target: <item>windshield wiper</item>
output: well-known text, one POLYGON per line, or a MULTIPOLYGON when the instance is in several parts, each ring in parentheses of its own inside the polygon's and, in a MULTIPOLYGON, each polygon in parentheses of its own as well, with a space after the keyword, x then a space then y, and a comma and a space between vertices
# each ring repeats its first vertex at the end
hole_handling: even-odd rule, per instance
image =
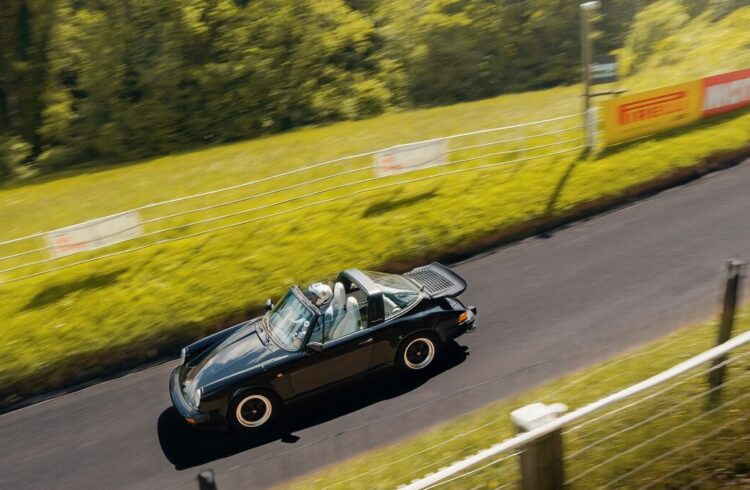
POLYGON ((262 326, 265 321, 267 321, 265 316, 263 317, 260 323, 260 325, 259 329, 261 333, 265 333, 266 340, 265 338, 266 345, 267 344, 271 341, 270 330, 270 325, 266 326, 265 331, 264 330, 262 326))

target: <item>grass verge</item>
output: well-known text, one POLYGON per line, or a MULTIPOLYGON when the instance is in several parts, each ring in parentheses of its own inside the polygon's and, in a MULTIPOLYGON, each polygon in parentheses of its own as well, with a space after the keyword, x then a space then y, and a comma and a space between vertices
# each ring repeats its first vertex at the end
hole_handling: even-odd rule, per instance
MULTIPOLYGON (((7 407, 27 397, 110 373, 177 351, 178 346, 242 319, 261 309, 266 297, 277 297, 287 285, 327 277, 346 267, 399 269, 434 258, 450 259, 570 221, 737 162, 749 154, 750 112, 745 111, 585 157, 574 152, 495 167, 481 166, 509 161, 485 158, 451 166, 452 175, 438 177, 439 169, 423 170, 408 177, 429 179, 329 202, 286 215, 159 246, 0 287, 4 340, 0 348, 0 406, 7 407)), ((0 189, 0 240, 73 223, 155 201, 271 175, 309 163, 414 140, 573 113, 579 109, 578 88, 566 87, 446 107, 388 115, 370 120, 332 125, 123 166, 83 169, 0 189)), ((711 28, 712 39, 743 39, 749 7, 711 28)), ((691 36, 685 36, 680 52, 685 62, 670 61, 671 73, 693 73, 691 36)), ((165 223, 175 228, 166 237, 205 230, 178 217, 165 223)), ((342 177, 321 182, 317 199, 332 199, 363 186, 325 193, 323 186, 348 182, 342 177)), ((722 56, 720 70, 739 68, 748 55, 738 47, 736 57, 722 56)), ((226 198, 241 198, 271 189, 260 185, 251 191, 240 189, 226 198)), ((628 81, 628 87, 642 87, 650 77, 645 72, 628 81)), ((252 200, 260 207, 283 195, 252 200)), ((343 163, 335 169, 345 172, 358 162, 343 163)), ((277 207, 273 211, 290 211, 298 202, 277 207)), ((246 203, 221 209, 240 212, 246 203)), ((538 142, 544 144, 557 137, 539 137, 538 142)), ((318 178, 326 174, 312 173, 304 178, 318 178)), ((236 224, 239 218, 220 224, 236 224)), ((283 184, 297 183, 292 177, 283 184)))
MULTIPOLYGON (((709 401, 707 375, 697 370, 593 415, 579 424, 580 429, 564 428, 565 473, 568 479, 582 478, 573 482, 570 488, 599 488, 609 485, 616 488, 639 488, 651 484, 658 488, 681 488, 700 478, 705 478, 700 489, 746 483, 750 469, 750 348, 746 346, 731 354, 724 387, 718 400, 709 401), (606 413, 614 410, 611 416, 601 418, 606 413)), ((515 435, 509 416, 512 410, 533 402, 562 402, 574 409, 652 376, 713 346, 717 327, 713 322, 684 329, 620 357, 586 369, 428 430, 418 436, 370 451, 328 468, 284 484, 280 489, 307 488, 358 489, 394 488, 515 435)), ((491 489, 514 484, 519 477, 518 458, 514 457, 439 487, 454 488, 491 489)), ((738 317, 736 333, 750 330, 750 308, 738 317)), ((466 471, 475 470, 488 462, 466 471)))
POLYGON ((434 257, 459 255, 591 213, 652 189, 678 183, 713 166, 712 156, 731 147, 737 151, 718 163, 724 166, 746 155, 750 112, 695 127, 686 132, 643 141, 596 157, 581 159, 576 155, 533 161, 497 170, 480 170, 393 189, 383 195, 372 193, 351 201, 336 201, 315 208, 315 212, 293 220, 275 220, 177 242, 1 287, 0 315, 4 320, 3 364, 0 368, 0 394, 7 404, 31 395, 176 351, 176 346, 245 317, 260 308, 266 297, 280 295, 282 286, 324 277, 350 266, 397 269, 434 257))

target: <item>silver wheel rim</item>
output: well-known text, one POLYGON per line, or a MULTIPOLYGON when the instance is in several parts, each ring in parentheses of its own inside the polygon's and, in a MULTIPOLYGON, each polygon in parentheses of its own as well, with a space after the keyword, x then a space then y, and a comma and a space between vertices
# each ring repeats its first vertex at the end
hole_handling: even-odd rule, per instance
POLYGON ((403 359, 405 364, 409 369, 416 370, 420 370, 430 365, 434 358, 435 354, 435 348, 434 344, 430 339, 424 338, 418 338, 411 341, 404 350, 403 359))
POLYGON ((270 418, 272 414, 272 405, 270 401, 266 396, 255 394, 245 398, 237 405, 236 412, 236 419, 243 427, 254 428, 259 427, 265 424, 270 418))

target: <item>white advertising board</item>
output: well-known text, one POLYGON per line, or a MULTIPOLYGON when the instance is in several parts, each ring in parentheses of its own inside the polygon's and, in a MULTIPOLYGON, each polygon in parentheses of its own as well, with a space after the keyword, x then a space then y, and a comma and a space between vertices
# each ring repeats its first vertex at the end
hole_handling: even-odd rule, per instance
POLYGON ((114 244, 132 238, 140 236, 143 232, 138 211, 125 213, 98 219, 52 231, 46 234, 45 238, 50 248, 51 255, 56 258, 74 254, 79 252, 92 250, 114 244))
POLYGON ((447 163, 447 140, 443 139, 430 141, 396 146, 376 153, 374 157, 376 172, 381 176, 394 175, 422 168, 443 164, 447 163))

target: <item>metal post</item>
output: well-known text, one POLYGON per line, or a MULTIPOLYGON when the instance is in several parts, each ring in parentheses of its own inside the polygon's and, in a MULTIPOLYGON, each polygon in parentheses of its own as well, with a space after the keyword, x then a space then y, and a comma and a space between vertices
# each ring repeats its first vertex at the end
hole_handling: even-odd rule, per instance
POLYGON ((214 472, 210 468, 199 473, 197 477, 199 485, 199 490, 217 490, 214 472))
POLYGON ((591 29, 589 16, 589 12, 597 9, 601 6, 599 1, 590 1, 580 5, 581 43, 582 73, 582 79, 584 87, 584 111, 583 109, 585 132, 586 130, 585 151, 589 152, 594 148, 596 128, 593 119, 591 103, 591 68, 593 57, 593 50, 590 35, 591 29))
MULTIPOLYGON (((563 460, 562 428, 540 437, 526 445, 520 455, 521 477, 521 489, 526 490, 553 490, 562 489, 565 482, 563 460)), ((519 433, 529 431, 551 421, 566 411, 567 407, 562 404, 547 405, 540 403, 535 403, 512 412, 511 417, 519 433)))
POLYGON ((591 79, 592 48, 590 40, 590 24, 588 16, 588 10, 583 3, 580 7, 581 38, 582 79, 584 87, 584 115, 587 114, 590 107, 591 79))
MULTIPOLYGON (((717 345, 723 344, 731 338, 736 314, 737 303, 742 276, 743 262, 735 260, 727 261, 727 275, 721 320, 719 326, 717 341, 717 345)), ((727 356, 725 355, 715 359, 713 362, 714 369, 709 373, 709 383, 711 388, 716 388, 723 384, 726 370, 726 366, 717 366, 727 361, 727 356)), ((713 393, 714 397, 721 391, 718 389, 713 393)))

